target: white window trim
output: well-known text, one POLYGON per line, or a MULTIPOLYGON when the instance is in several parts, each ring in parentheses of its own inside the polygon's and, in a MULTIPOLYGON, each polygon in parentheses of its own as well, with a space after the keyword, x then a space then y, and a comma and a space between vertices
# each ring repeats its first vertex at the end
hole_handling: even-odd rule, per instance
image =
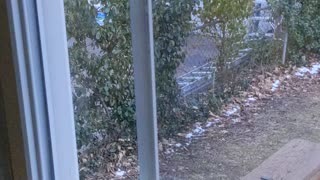
MULTIPOLYGON (((7 0, 8 13, 13 47, 13 52, 17 82, 22 123, 22 127, 28 171, 28 179, 59 179, 75 180, 79 179, 74 119, 72 101, 71 85, 67 46, 66 28, 64 15, 63 0, 7 0)), ((137 123, 140 176, 142 180, 159 179, 156 106, 153 39, 152 6, 152 0, 130 0, 131 21, 134 67, 137 123)))
POLYGON ((15 67, 19 97, 20 110, 22 119, 22 127, 28 171, 28 179, 66 179, 75 180, 79 179, 74 121, 73 112, 71 86, 68 57, 67 48, 67 43, 63 4, 63 0, 47 0, 43 1, 39 0, 7 0, 7 4, 13 48, 15 67))

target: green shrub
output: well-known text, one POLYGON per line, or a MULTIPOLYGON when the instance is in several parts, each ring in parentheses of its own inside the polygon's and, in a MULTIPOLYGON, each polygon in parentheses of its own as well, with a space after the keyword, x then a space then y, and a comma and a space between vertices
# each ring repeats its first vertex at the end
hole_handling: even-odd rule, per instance
MULTIPOLYGON (((67 0, 65 3, 68 38, 74 38, 77 42, 69 48, 70 59, 72 76, 75 113, 77 128, 78 147, 92 143, 96 137, 96 133, 102 134, 109 141, 114 141, 121 137, 131 137, 135 138, 135 120, 134 87, 133 68, 131 50, 131 40, 129 14, 129 0, 115 0, 101 1, 106 6, 101 9, 106 15, 104 26, 99 26, 95 21, 96 9, 88 4, 87 0, 81 0, 75 1, 67 0), (92 46, 101 50, 101 52, 94 54, 92 50, 88 50, 88 39, 92 41, 92 46)), ((182 104, 179 95, 179 90, 175 78, 176 69, 184 58, 184 53, 182 49, 185 37, 190 28, 190 17, 194 4, 194 0, 178 1, 172 1, 158 0, 153 2, 154 33, 155 45, 156 84, 159 126, 161 130, 162 135, 166 133, 171 132, 177 127, 181 127, 185 108, 182 104)), ((94 1, 90 3, 98 3, 94 1)))
POLYGON ((264 39, 255 40, 248 42, 247 46, 253 50, 250 53, 251 62, 260 65, 266 65, 277 64, 281 62, 282 54, 282 50, 283 42, 279 40, 272 39, 266 38, 262 38, 264 39))
POLYGON ((75 114, 77 129, 78 146, 86 145, 93 141, 96 131, 108 136, 108 140, 113 140, 123 136, 130 136, 134 135, 134 104, 133 81, 133 73, 131 51, 131 37, 129 25, 129 5, 127 0, 112 0, 104 1, 105 7, 101 10, 107 14, 104 26, 99 26, 95 21, 95 9, 84 0, 82 1, 65 1, 68 37, 76 39, 76 43, 69 49, 74 92, 74 98, 75 114), (93 50, 88 50, 88 39, 92 40, 92 46, 100 49, 102 51, 97 55, 93 54, 93 50))
POLYGON ((284 26, 288 29, 289 35, 289 42, 288 46, 289 52, 289 58, 297 62, 297 63, 301 62, 301 56, 306 53, 310 52, 315 53, 320 53, 320 18, 319 13, 320 5, 320 1, 316 0, 271 0, 272 6, 275 12, 279 12, 283 14, 285 18, 284 26))
POLYGON ((204 9, 200 10, 201 20, 205 23, 205 27, 202 31, 209 34, 214 38, 218 48, 219 52, 217 63, 217 67, 222 70, 225 67, 226 63, 231 61, 231 58, 238 54, 238 50, 243 46, 243 42, 246 32, 246 27, 243 22, 251 15, 252 11, 253 1, 251 0, 240 0, 236 1, 228 0, 214 0, 216 1, 208 0, 204 0, 204 9))
POLYGON ((187 108, 183 104, 178 87, 175 77, 177 67, 181 64, 185 57, 182 47, 184 46, 186 36, 187 36, 191 29, 190 20, 194 5, 193 0, 177 1, 179 0, 172 1, 158 0, 154 1, 153 8, 154 33, 155 43, 156 78, 158 119, 159 123, 159 131, 160 135, 168 135, 174 133, 177 129, 183 125, 187 118, 184 113, 187 108))

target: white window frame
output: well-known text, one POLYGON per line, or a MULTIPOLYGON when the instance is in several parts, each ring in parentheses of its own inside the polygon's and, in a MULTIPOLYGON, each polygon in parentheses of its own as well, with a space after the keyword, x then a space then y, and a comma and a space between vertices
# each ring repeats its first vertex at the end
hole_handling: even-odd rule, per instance
POLYGON ((43 179, 47 180, 54 179, 66 179, 75 180, 79 179, 74 119, 73 112, 71 86, 68 57, 67 48, 67 41, 63 5, 63 0, 7 0, 7 6, 10 25, 14 61, 16 74, 23 134, 25 153, 27 164, 28 179, 32 180, 43 179))
MULTIPOLYGON (((67 47, 66 27, 64 13, 63 0, 7 0, 7 5, 11 34, 13 54, 16 74, 24 142, 25 154, 27 165, 28 179, 40 179, 75 180, 79 178, 74 117, 73 111, 70 74, 67 47)), ((159 179, 156 107, 154 63, 152 17, 152 0, 130 0, 130 9, 133 50, 137 122, 140 172, 140 179, 159 179)))

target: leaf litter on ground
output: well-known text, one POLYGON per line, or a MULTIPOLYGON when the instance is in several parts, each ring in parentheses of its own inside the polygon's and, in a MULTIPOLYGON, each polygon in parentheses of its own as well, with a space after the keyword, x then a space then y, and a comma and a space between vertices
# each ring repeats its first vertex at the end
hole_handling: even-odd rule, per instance
MULTIPOLYGON (((242 91, 238 97, 233 97, 231 102, 223 107, 221 115, 219 115, 209 112, 209 117, 205 123, 195 123, 189 132, 182 133, 178 133, 177 136, 167 139, 163 139, 159 141, 159 152, 164 154, 167 156, 172 156, 176 152, 180 150, 188 150, 188 145, 189 147, 194 140, 207 135, 205 134, 213 129, 217 129, 220 134, 228 134, 227 126, 231 125, 235 125, 246 121, 246 113, 256 114, 261 108, 260 102, 270 99, 274 96, 279 96, 283 91, 291 90, 304 92, 305 87, 312 85, 312 80, 319 79, 320 63, 313 62, 308 66, 298 68, 294 66, 290 65, 287 67, 277 67, 271 72, 265 72, 260 75, 253 78, 250 87, 247 91, 242 91), (298 81, 303 81, 304 86, 298 85, 295 83, 298 81)), ((136 150, 136 148, 126 144, 125 140, 120 141, 115 144, 105 146, 105 148, 101 148, 100 151, 92 153, 88 153, 88 147, 80 149, 79 153, 80 164, 88 163, 95 155, 93 154, 106 154, 102 151, 108 151, 111 147, 115 147, 112 160, 108 163, 106 168, 105 173, 101 173, 105 179, 106 172, 108 175, 107 179, 121 179, 132 176, 137 177, 138 173, 137 155, 130 153, 136 150)), ((80 171, 90 172, 89 168, 82 167, 80 171)), ((98 159, 100 162, 102 159, 98 159)))
MULTIPOLYGON (((296 87, 295 82, 302 78, 308 85, 308 81, 318 77, 320 69, 320 63, 312 63, 307 67, 303 67, 297 68, 294 66, 290 65, 287 67, 277 67, 271 72, 265 72, 252 80, 252 83, 248 91, 240 92, 240 97, 234 97, 230 104, 225 105, 220 116, 213 113, 209 111, 209 117, 206 123, 197 123, 193 129, 189 132, 185 133, 178 133, 178 136, 187 138, 187 143, 181 143, 180 149, 191 144, 193 139, 198 136, 197 132, 201 132, 200 134, 202 135, 211 128, 219 128, 220 133, 225 134, 229 132, 225 129, 229 124, 233 124, 242 123, 241 119, 246 119, 240 115, 245 111, 248 111, 255 115, 257 114, 255 112, 261 109, 259 106, 259 101, 271 99, 274 96, 279 96, 284 90, 291 89, 299 91, 304 88, 296 87)), ((176 151, 172 151, 168 154, 174 153, 176 151)))

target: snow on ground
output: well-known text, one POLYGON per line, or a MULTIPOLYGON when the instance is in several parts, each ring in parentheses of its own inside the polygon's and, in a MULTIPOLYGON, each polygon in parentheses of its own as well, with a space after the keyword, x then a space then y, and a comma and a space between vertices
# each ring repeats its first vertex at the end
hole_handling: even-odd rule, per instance
POLYGON ((180 147, 183 145, 181 143, 178 143, 174 145, 179 148, 180 147))
POLYGON ((197 124, 196 123, 196 128, 192 130, 193 131, 185 135, 187 136, 184 136, 188 139, 192 139, 193 137, 202 135, 205 131, 206 130, 202 128, 201 125, 197 124))
POLYGON ((299 68, 295 74, 296 76, 303 77, 308 71, 309 73, 309 69, 305 67, 300 67, 302 68, 299 68))
POLYGON ((208 128, 213 126, 219 123, 221 123, 221 120, 219 119, 215 119, 212 121, 210 121, 206 123, 205 127, 208 128))
MULTIPOLYGON (((212 116, 205 124, 197 123, 195 124, 193 129, 187 133, 182 135, 187 141, 188 142, 180 143, 174 143, 171 147, 166 150, 165 154, 171 154, 175 152, 174 148, 184 148, 188 146, 192 143, 192 140, 196 139, 201 136, 210 128, 214 126, 223 127, 224 127, 224 125, 221 120, 220 118, 224 119, 225 118, 232 121, 234 125, 241 122, 241 118, 239 118, 239 114, 241 109, 239 104, 235 104, 233 103, 231 104, 230 104, 224 109, 222 113, 223 113, 224 117, 215 116, 213 113, 212 116)), ((291 74, 287 74, 284 78, 289 79, 293 76, 304 77, 307 73, 313 75, 317 75, 320 71, 320 63, 315 63, 311 65, 313 66, 307 67, 302 67, 297 69, 295 73, 291 74)), ((246 106, 250 106, 258 100, 257 98, 251 95, 250 95, 245 98, 242 102, 244 102, 246 106)), ((272 84, 271 91, 274 92, 278 89, 280 88, 281 82, 281 78, 277 78, 272 84)), ((229 131, 225 130, 221 130, 220 133, 226 134, 229 131)), ((267 87, 270 88, 270 86, 267 87)))
MULTIPOLYGON (((210 121, 203 125, 199 124, 201 123, 196 123, 195 126, 195 128, 190 132, 185 135, 185 137, 188 141, 189 142, 185 143, 185 146, 189 146, 194 138, 202 135, 207 131, 205 130, 221 122, 221 120, 219 119, 214 119, 210 121)), ((175 144, 175 147, 179 148, 184 146, 180 143, 176 143, 178 144, 175 144)), ((171 152, 166 152, 166 154, 169 154, 175 151, 169 151, 171 152)))
POLYGON ((232 119, 232 120, 234 124, 242 122, 241 121, 241 119, 239 118, 234 118, 236 119, 232 119))
POLYGON ((214 125, 214 122, 207 122, 206 127, 206 128, 210 127, 214 125))
POLYGON ((257 99, 253 97, 249 97, 245 100, 244 101, 245 104, 244 105, 248 107, 249 106, 257 100, 257 99))
POLYGON ((119 169, 115 172, 116 177, 123 177, 124 176, 126 172, 119 169))
POLYGON ((193 133, 189 133, 185 136, 187 139, 191 139, 193 137, 193 133))
POLYGON ((319 72, 320 68, 320 64, 318 63, 313 65, 311 70, 310 73, 313 74, 317 74, 319 72))
POLYGON ((235 105, 231 107, 224 112, 224 115, 227 116, 231 116, 238 112, 240 110, 240 106, 239 105, 235 105))
POLYGON ((247 102, 252 102, 256 101, 256 98, 252 97, 249 97, 247 100, 247 102))
POLYGON ((168 148, 164 153, 168 155, 174 153, 175 152, 172 148, 168 148))
POLYGON ((298 68, 296 73, 295 74, 296 76, 301 77, 305 76, 308 72, 309 73, 312 75, 318 74, 320 69, 320 63, 317 63, 313 64, 311 67, 307 68, 309 67, 304 67, 298 68))
POLYGON ((198 134, 196 135, 200 135, 206 131, 200 126, 196 127, 193 131, 193 133, 198 134))
MULTIPOLYGON (((206 124, 202 125, 198 123, 195 124, 195 128, 190 132, 185 135, 185 138, 188 139, 188 142, 184 145, 189 146, 194 137, 201 136, 206 130, 207 129, 220 123, 221 123, 221 120, 217 118, 216 118, 207 122, 206 124)), ((236 113, 240 111, 240 106, 238 105, 234 105, 224 111, 225 116, 229 117, 236 114, 236 113)), ((232 119, 233 123, 237 123, 241 122, 240 118, 234 118, 232 119)), ((249 102, 250 100, 252 102, 257 100, 254 98, 249 98, 249 102)), ((183 146, 179 143, 174 146, 178 147, 182 147, 183 146)))
POLYGON ((281 83, 279 80, 277 80, 273 83, 272 87, 271 91, 272 89, 272 93, 273 92, 277 90, 281 83))
MULTIPOLYGON (((205 129, 204 129, 199 125, 197 123, 197 127, 190 132, 186 134, 185 138, 188 139, 188 142, 184 145, 188 146, 190 145, 194 137, 201 136, 205 131, 205 129)), ((179 143, 175 145, 175 146, 179 148, 179 147, 183 146, 179 143)))

